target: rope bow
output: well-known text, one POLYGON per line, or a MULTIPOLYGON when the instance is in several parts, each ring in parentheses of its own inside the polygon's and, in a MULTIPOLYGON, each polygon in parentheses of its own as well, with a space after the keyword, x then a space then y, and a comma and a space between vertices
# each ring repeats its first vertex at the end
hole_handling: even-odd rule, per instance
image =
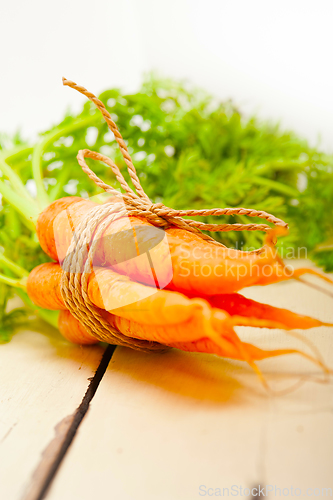
MULTIPOLYGON (((171 225, 193 232, 214 245, 226 246, 201 231, 221 232, 234 231, 260 231, 269 232, 272 228, 266 224, 210 224, 190 219, 184 219, 184 217, 235 215, 242 215, 261 218, 277 226, 288 228, 287 223, 267 212, 244 208, 217 208, 197 210, 175 210, 160 203, 153 204, 144 191, 138 177, 126 144, 110 114, 103 103, 93 94, 83 87, 78 85, 74 82, 63 78, 63 85, 73 88, 90 99, 101 112, 109 128, 114 135, 119 147, 135 189, 136 193, 132 190, 124 178, 116 164, 107 156, 86 149, 80 150, 77 156, 78 161, 83 170, 94 183, 106 192, 122 198, 126 206, 128 215, 137 215, 145 218, 154 225, 165 228, 171 225), (114 188, 102 181, 87 165, 85 158, 102 161, 110 166, 125 194, 121 194, 114 188)), ((252 251, 259 254, 262 248, 252 251)))

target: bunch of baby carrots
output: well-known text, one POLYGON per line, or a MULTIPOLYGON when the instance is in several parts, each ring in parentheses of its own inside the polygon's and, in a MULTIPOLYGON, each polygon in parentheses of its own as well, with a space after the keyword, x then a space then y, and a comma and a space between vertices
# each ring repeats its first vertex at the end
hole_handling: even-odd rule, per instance
MULTIPOLYGON (((300 269, 287 272, 282 261, 273 248, 273 236, 283 233, 283 229, 275 229, 270 232, 260 253, 237 250, 215 245, 196 234, 171 224, 163 229, 163 238, 155 240, 154 225, 143 216, 123 215, 106 224, 101 237, 94 243, 94 235, 88 245, 95 243, 93 264, 87 277, 87 291, 89 299, 112 329, 116 329, 130 339, 140 339, 187 351, 206 352, 247 362, 263 380, 255 361, 284 354, 299 354, 316 363, 328 373, 328 369, 320 358, 294 349, 263 350, 251 344, 242 342, 235 331, 235 326, 293 329, 306 329, 319 326, 329 326, 321 321, 247 299, 238 293, 242 288, 254 285, 268 285, 282 280, 297 279, 305 273, 315 274, 332 283, 329 278, 309 269, 300 269), (149 258, 140 249, 149 247, 149 258)), ((26 300, 31 301, 41 311, 60 311, 57 321, 60 332, 70 341, 80 344, 92 344, 99 341, 85 323, 75 318, 68 309, 61 290, 61 282, 64 262, 83 222, 87 223, 98 203, 78 197, 64 197, 49 204, 38 214, 34 213, 29 222, 36 225, 36 233, 42 249, 52 261, 36 266, 27 277, 22 269, 7 258, 7 266, 18 278, 6 277, 5 283, 16 287, 26 300)), ((117 200, 110 198, 105 203, 112 208, 117 200)))
MULTIPOLYGON (((208 259, 204 256, 212 252, 212 245, 193 233, 174 227, 164 229, 168 245, 157 245, 152 251, 156 275, 169 282, 165 289, 154 288, 147 259, 139 258, 126 259, 126 253, 134 239, 139 249, 142 244, 139 238, 146 234, 136 228, 153 226, 141 217, 121 217, 107 225, 97 247, 93 269, 88 277, 88 297, 100 311, 109 324, 130 338, 149 340, 187 351, 208 352, 222 356, 246 361, 257 371, 255 361, 270 357, 300 352, 294 349, 282 349, 267 351, 241 341, 234 330, 237 325, 257 327, 291 329, 305 329, 326 325, 319 320, 256 302, 236 293, 244 287, 252 285, 264 285, 287 279, 296 278, 307 272, 318 274, 310 269, 299 269, 294 272, 283 273, 283 265, 272 252, 250 253, 218 247, 214 248, 214 256, 208 259), (170 254, 172 275, 164 277, 163 273, 171 274, 164 255, 166 248, 170 254), (219 276, 214 273, 217 267, 220 271, 219 276), (268 276, 267 267, 271 271, 268 276)), ((37 234, 42 248, 54 261, 37 266, 30 274, 27 281, 27 291, 30 298, 38 307, 60 311, 58 326, 61 333, 70 341, 82 344, 90 344, 99 342, 66 308, 60 289, 63 262, 75 230, 96 204, 91 201, 76 197, 67 197, 53 202, 40 214, 37 224, 37 234), (62 235, 60 244, 56 240, 55 234, 62 235)), ((263 250, 271 250, 271 244, 269 240, 263 250)), ((316 361, 304 352, 300 354, 316 361)))

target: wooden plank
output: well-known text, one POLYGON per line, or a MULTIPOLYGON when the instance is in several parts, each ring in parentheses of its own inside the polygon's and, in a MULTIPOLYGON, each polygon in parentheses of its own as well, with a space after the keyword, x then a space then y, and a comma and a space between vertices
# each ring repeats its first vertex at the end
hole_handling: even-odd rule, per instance
MULTIPOLYGON (((207 355, 185 353, 174 350, 165 354, 145 354, 118 347, 87 414, 50 490, 47 500, 87 500, 93 498, 115 498, 121 500, 187 500, 218 493, 218 489, 229 488, 229 496, 241 496, 240 489, 261 484, 281 488, 281 496, 292 496, 291 489, 301 488, 301 495, 306 495, 306 488, 333 488, 332 479, 333 453, 333 383, 318 383, 323 377, 317 367, 294 355, 263 361, 260 365, 269 384, 276 390, 290 388, 303 377, 303 385, 286 394, 270 395, 266 393, 251 370, 244 364, 207 355)), ((254 287, 245 292, 249 297, 333 322, 332 299, 300 283, 292 282, 266 287, 254 287)), ((303 346, 300 342, 279 331, 239 328, 238 333, 246 340, 268 349, 285 346, 303 346)), ((329 365, 333 366, 332 328, 315 328, 303 334, 317 345, 329 365)))
POLYGON ((15 335, 10 343, 0 346, 0 406, 0 498, 7 500, 21 499, 31 481, 33 472, 41 460, 43 452, 56 435, 55 427, 62 421, 63 428, 83 398, 89 383, 88 378, 92 377, 98 366, 104 351, 101 346, 83 347, 73 345, 62 339, 58 332, 42 322, 34 322, 15 335))

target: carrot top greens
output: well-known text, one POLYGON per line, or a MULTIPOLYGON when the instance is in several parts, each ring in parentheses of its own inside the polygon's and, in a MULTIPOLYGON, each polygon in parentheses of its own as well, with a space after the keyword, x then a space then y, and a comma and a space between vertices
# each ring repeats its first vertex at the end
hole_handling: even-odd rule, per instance
MULTIPOLYGON (((153 202, 163 201, 165 205, 177 209, 243 206, 269 212, 287 221, 290 227, 290 236, 284 240, 284 247, 306 247, 308 254, 328 271, 333 271, 333 158, 310 146, 291 132, 282 132, 277 125, 262 123, 256 117, 246 118, 230 102, 220 103, 205 93, 181 83, 149 77, 137 94, 125 95, 116 89, 107 90, 99 96, 111 113, 127 143, 144 189, 153 202)), ((67 113, 62 122, 41 134, 37 144, 29 144, 18 134, 11 138, 0 134, 0 193, 1 197, 0 218, 0 340, 7 341, 13 328, 22 318, 22 310, 8 314, 8 300, 15 289, 30 309, 37 312, 19 283, 33 267, 48 260, 39 245, 35 231, 35 225, 39 212, 55 199, 66 195, 91 196, 99 192, 81 170, 76 160, 77 151, 88 147, 112 157, 120 167, 125 177, 129 181, 123 160, 113 136, 92 103, 87 102, 78 115, 67 113)), ((230 232, 213 235, 229 246, 247 248, 261 246, 262 234, 255 232, 230 232)), ((90 163, 95 172, 109 184, 118 186, 109 169, 102 164, 90 163)), ((51 311, 38 310, 51 324, 55 324, 55 314, 51 311)), ((225 222, 248 222, 244 216, 224 217, 225 222)), ((216 218, 207 217, 205 222, 217 222, 216 218)))

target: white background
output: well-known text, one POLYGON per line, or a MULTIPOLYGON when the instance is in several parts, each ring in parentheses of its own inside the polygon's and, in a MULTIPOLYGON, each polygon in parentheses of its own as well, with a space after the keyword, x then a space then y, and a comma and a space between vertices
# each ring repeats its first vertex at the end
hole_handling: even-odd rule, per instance
POLYGON ((332 94, 333 4, 332 0, 282 0, 278 1, 264 0, 96 0, 57 0, 53 2, 46 0, 2 0, 0 16, 0 45, 1 49, 0 84, 0 131, 12 132, 20 128, 28 138, 59 121, 68 106, 75 110, 79 108, 84 98, 60 84, 63 75, 85 86, 96 93, 113 86, 121 86, 128 91, 137 91, 144 72, 154 69, 163 75, 188 79, 223 99, 232 98, 246 113, 257 112, 261 118, 282 122, 283 127, 294 129, 315 144, 319 144, 328 151, 333 151, 333 99, 332 94))

